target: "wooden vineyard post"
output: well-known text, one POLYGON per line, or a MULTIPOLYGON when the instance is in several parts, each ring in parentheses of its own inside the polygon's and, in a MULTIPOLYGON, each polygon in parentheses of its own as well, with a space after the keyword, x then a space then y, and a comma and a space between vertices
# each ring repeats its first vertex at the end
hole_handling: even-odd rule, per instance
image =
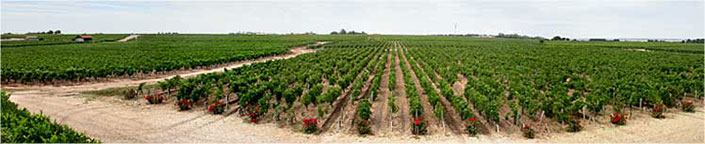
POLYGON ((442 110, 441 115, 441 117, 443 129, 443 133, 445 134, 446 132, 446 128, 444 118, 444 113, 442 110))
MULTIPOLYGON (((342 123, 341 120, 339 120, 337 121, 338 125, 338 130, 342 127, 342 123)), ((345 111, 345 107, 342 107, 343 113, 345 111)), ((345 119, 346 115, 343 114, 343 119, 345 119)))
MULTIPOLYGON (((582 109, 583 113, 582 116, 583 114, 583 118, 585 121, 587 113, 588 112, 586 108, 587 108, 587 105, 583 105, 582 109)), ((582 99, 584 104, 585 102, 586 104, 586 99, 582 99)))
POLYGON ((390 127, 389 131, 390 133, 393 132, 393 113, 390 113, 390 127))
POLYGON ((642 100, 640 97, 639 102, 639 106, 640 110, 644 111, 643 107, 642 106, 642 100))
POLYGON ((583 105, 582 109, 583 111, 583 119, 586 119, 586 116, 588 112, 585 105, 584 107, 583 105))
MULTIPOLYGON (((418 118, 418 111, 415 111, 414 118, 414 119, 418 118)), ((412 126, 412 130, 415 130, 414 126, 412 126)), ((412 132, 415 133, 417 132, 412 132)), ((413 120, 412 119, 412 121, 413 121, 413 120)))
POLYGON ((545 114, 545 111, 542 111, 539 119, 539 122, 542 122, 542 120, 545 114))
POLYGON ((225 101, 226 105, 226 109, 228 109, 228 111, 230 107, 229 106, 229 94, 226 94, 226 100, 225 101))
POLYGON ((632 103, 630 99, 627 106, 629 107, 629 112, 631 113, 633 109, 633 106, 630 104, 632 103))

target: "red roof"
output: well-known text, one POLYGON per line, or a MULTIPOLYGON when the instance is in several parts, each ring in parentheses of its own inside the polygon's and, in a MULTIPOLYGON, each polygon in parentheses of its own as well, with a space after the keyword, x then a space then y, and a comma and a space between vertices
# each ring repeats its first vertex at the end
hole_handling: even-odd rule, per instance
POLYGON ((92 37, 88 35, 85 35, 81 36, 78 37, 82 38, 92 38, 92 37))

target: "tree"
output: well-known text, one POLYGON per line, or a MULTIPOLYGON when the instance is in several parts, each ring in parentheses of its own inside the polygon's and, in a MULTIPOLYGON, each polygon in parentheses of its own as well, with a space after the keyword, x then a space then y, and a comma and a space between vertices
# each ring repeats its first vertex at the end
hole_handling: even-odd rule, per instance
POLYGON ((338 32, 334 31, 333 31, 329 34, 333 35, 338 34, 338 32))
POLYGON ((551 40, 556 41, 570 41, 570 38, 562 37, 558 36, 554 36, 551 40))
POLYGON ((51 30, 50 30, 46 33, 49 34, 53 34, 55 33, 51 30))
POLYGON ((56 34, 61 34, 61 30, 57 30, 53 33, 56 34))
POLYGON ((339 33, 340 34, 347 34, 347 33, 345 29, 341 29, 339 33))

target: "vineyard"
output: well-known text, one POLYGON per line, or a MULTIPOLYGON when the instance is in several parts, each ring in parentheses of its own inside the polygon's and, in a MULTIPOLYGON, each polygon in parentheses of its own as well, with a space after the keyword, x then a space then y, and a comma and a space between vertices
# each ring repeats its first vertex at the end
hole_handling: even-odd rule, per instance
MULTIPOLYGON (((19 47, 49 45, 53 45, 76 44, 85 44, 81 42, 75 42, 74 39, 78 34, 33 34, 29 35, 19 34, 2 34, 0 37, 4 39, 15 38, 25 38, 29 36, 34 36, 42 40, 30 41, 5 41, 0 44, 0 46, 5 47, 19 47)), ((116 41, 122 38, 128 36, 125 34, 89 34, 94 39, 89 43, 94 43, 112 41, 116 41)))
MULTIPOLYGON (((385 137, 409 137, 427 139, 459 137, 484 139, 490 136, 508 137, 512 140, 551 139, 562 133, 593 133, 597 128, 617 132, 634 131, 631 125, 648 126, 639 130, 659 131, 666 129, 642 124, 646 121, 669 122, 678 119, 689 124, 702 113, 704 72, 701 44, 654 42, 579 42, 528 39, 439 36, 367 35, 319 35, 162 34, 158 35, 142 35, 136 40, 124 42, 103 42, 76 44, 36 45, 2 48, 2 75, 3 91, 13 92, 12 98, 3 92, 2 138, 4 142, 101 142, 97 138, 107 142, 150 142, 155 140, 179 142, 192 141, 192 137, 221 135, 223 128, 233 132, 222 132, 227 137, 262 135, 250 131, 265 130, 264 136, 312 139, 340 134, 361 139, 385 137), (274 130, 253 128, 267 128, 273 125, 280 128, 274 130), (83 134, 59 123, 68 124, 83 134), (65 83, 75 83, 69 86, 59 86, 65 83), (32 84, 49 84, 49 86, 37 86, 32 84)), ((695 126, 679 125, 673 130, 678 131, 695 126)), ((217 141, 225 138, 217 137, 206 141, 217 141)))
MULTIPOLYGON (((529 39, 491 39, 460 37, 420 36, 359 36, 328 38, 284 38, 276 37, 233 39, 227 37, 195 36, 179 36, 145 38, 166 43, 162 45, 194 46, 203 43, 212 45, 209 51, 218 50, 218 44, 226 43, 230 45, 251 44, 258 47, 271 47, 271 49, 259 49, 255 52, 283 53, 287 46, 300 45, 324 39, 332 42, 316 48, 317 52, 289 59, 252 64, 220 73, 203 74, 193 78, 176 77, 159 82, 159 88, 150 89, 160 96, 164 95, 177 105, 179 110, 187 111, 206 106, 211 113, 220 114, 220 108, 226 108, 225 113, 235 113, 252 124, 275 123, 306 133, 316 134, 329 132, 365 135, 388 132, 398 132, 419 135, 446 133, 469 135, 500 133, 520 133, 529 139, 553 131, 579 132, 585 123, 605 121, 620 125, 628 124, 629 117, 635 112, 652 113, 654 118, 663 118, 663 109, 681 109, 692 112, 693 102, 703 98, 702 81, 704 77, 701 45, 694 44, 644 43, 630 43, 546 42, 529 39), (207 38, 201 41, 191 41, 192 37, 207 38), (651 51, 632 51, 645 48, 651 51)), ((163 63, 153 62, 126 64, 140 69, 96 75, 101 76, 157 70, 168 70, 221 63, 241 59, 219 57, 222 52, 195 54, 206 59, 195 64, 177 56, 165 59, 163 63)), ((192 53, 199 53, 198 49, 168 50, 175 54, 188 50, 192 53)), ((86 77, 91 75, 80 75, 68 78, 86 77)), ((8 80, 26 80, 13 77, 8 80)), ((167 50, 156 46, 151 49, 167 50)), ((257 53, 250 56, 270 55, 257 53)), ((142 39, 132 44, 140 44, 142 39)))
POLYGON ((7 47, 3 41, 2 56, 2 70, 3 74, 2 83, 23 83, 27 84, 40 83, 49 83, 65 81, 74 82, 119 77, 137 77, 150 74, 186 69, 191 69, 262 57, 289 53, 288 48, 336 38, 322 38, 311 36, 275 36, 209 35, 144 35, 135 41, 114 43, 95 43, 60 45, 47 45, 16 47, 7 47))

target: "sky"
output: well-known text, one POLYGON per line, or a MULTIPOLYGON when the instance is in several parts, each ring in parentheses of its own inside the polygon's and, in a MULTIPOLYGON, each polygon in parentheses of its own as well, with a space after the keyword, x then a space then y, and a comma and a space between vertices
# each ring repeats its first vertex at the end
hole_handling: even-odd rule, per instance
POLYGON ((1 0, 0 5, 0 31, 18 33, 53 30, 59 29, 64 33, 154 33, 159 32, 204 33, 254 32, 271 33, 302 33, 306 32, 325 33, 342 29, 382 34, 496 34, 500 33, 547 37, 560 36, 577 38, 705 38, 704 0, 613 0, 609 1, 595 0, 519 0, 447 1, 443 0, 429 1, 414 0, 410 1, 394 0, 369 1, 359 0, 309 0, 297 1, 279 0, 257 1, 136 1, 26 1, 1 0))

